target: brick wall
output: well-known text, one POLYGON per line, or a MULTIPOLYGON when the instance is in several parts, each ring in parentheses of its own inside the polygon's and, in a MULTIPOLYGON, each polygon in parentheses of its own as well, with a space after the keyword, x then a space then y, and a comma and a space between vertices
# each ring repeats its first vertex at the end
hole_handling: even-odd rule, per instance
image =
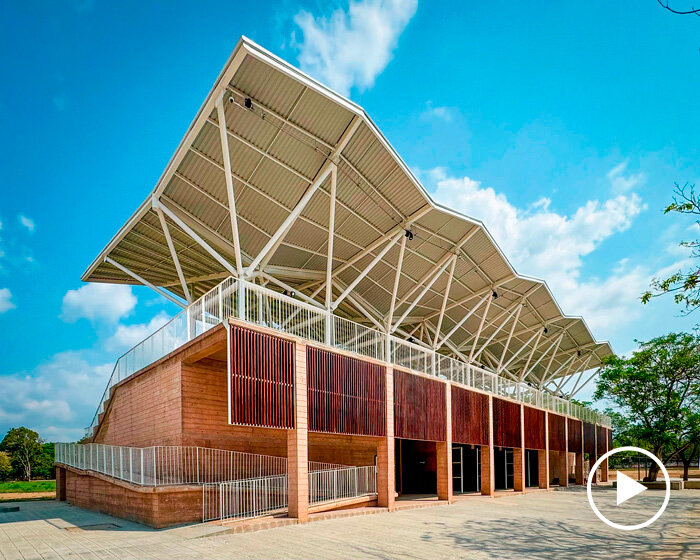
POLYGON ((236 426, 228 424, 228 410, 226 364, 220 361, 205 359, 193 364, 183 364, 181 376, 182 382, 182 437, 183 445, 194 445, 278 456, 286 456, 287 438, 285 430, 250 426, 236 426))
POLYGON ((66 499, 69 504, 77 506, 145 524, 155 528, 161 528, 184 523, 201 521, 202 511, 202 490, 199 486, 185 487, 161 488, 157 489, 136 487, 122 482, 111 481, 98 475, 85 474, 69 468, 65 470, 66 484, 66 499))
POLYGON ((94 439, 95 443, 144 447, 154 445, 181 445, 181 424, 180 363, 175 359, 170 359, 140 374, 115 388, 108 404, 107 413, 94 439))

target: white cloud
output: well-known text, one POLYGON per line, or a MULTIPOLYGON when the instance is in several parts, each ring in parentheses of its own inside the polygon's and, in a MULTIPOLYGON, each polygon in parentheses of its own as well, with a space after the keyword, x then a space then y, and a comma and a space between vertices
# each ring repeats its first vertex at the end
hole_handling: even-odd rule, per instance
POLYGON ((303 33, 303 40, 294 44, 299 51, 299 61, 302 69, 340 93, 347 96, 353 87, 363 90, 372 86, 376 77, 381 73, 391 59, 400 35, 415 13, 418 0, 369 0, 362 2, 350 2, 347 10, 337 9, 328 17, 315 17, 307 11, 300 11, 293 20, 303 33))
POLYGON ((0 373, 4 390, 0 392, 0 438, 9 428, 22 425, 35 430, 47 440, 66 441, 79 439, 90 422, 113 367, 113 363, 92 365, 83 352, 68 351, 56 354, 50 360, 31 371, 11 374, 0 373))
POLYGON ((161 311, 147 323, 127 325, 119 324, 113 336, 108 340, 106 345, 108 350, 126 350, 131 348, 148 337, 171 319, 165 311, 161 311))
POLYGON ((8 311, 16 307, 11 300, 12 296, 11 291, 7 288, 0 288, 0 314, 8 311))
POLYGON ((33 220, 23 215, 18 215, 18 219, 21 225, 26 228, 29 232, 33 232, 35 228, 35 224, 33 220))
POLYGON ((619 194, 628 192, 643 183, 646 177, 644 173, 630 174, 625 174, 629 162, 625 160, 611 169, 606 175, 606 177, 610 183, 612 192, 619 194))
POLYGON ((421 115, 421 119, 426 120, 441 120, 447 123, 452 122, 456 115, 458 109, 445 106, 434 106, 431 100, 426 103, 426 109, 421 115))
POLYGON ((115 322, 129 314, 134 308, 137 302, 137 297, 132 293, 131 286, 110 284, 91 283, 74 290, 69 290, 63 298, 62 317, 66 322, 74 322, 82 317, 91 320, 103 319, 108 321, 115 322))
POLYGON ((437 186, 434 197, 443 204, 483 221, 494 238, 519 273, 530 275, 546 280, 565 313, 584 316, 591 328, 603 328, 607 333, 611 327, 632 321, 641 308, 639 296, 649 284, 653 272, 641 267, 629 269, 623 260, 609 277, 602 279, 594 278, 581 280, 581 270, 586 256, 591 254, 606 239, 629 228, 634 220, 646 207, 636 193, 620 194, 604 201, 590 200, 568 215, 558 213, 550 208, 550 199, 542 198, 526 209, 518 208, 509 202, 506 196, 467 177, 456 178, 448 176, 444 169, 437 168, 428 173, 437 186))

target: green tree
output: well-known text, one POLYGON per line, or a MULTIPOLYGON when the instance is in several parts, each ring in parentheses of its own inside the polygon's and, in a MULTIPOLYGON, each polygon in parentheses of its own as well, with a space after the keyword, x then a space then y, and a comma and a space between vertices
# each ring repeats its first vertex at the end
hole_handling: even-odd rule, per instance
MULTIPOLYGON (((629 358, 607 357, 599 374, 595 395, 595 399, 608 399, 619 407, 617 414, 613 413, 614 428, 618 443, 646 448, 666 462, 672 459, 680 458, 680 454, 697 442, 698 424, 700 409, 700 337, 685 333, 672 333, 640 344, 639 349, 629 358)), ((656 480, 659 468, 654 464, 649 472, 649 480, 656 480)))
MULTIPOLYGON (((651 283, 651 289, 642 294, 641 301, 645 304, 654 298, 668 294, 673 294, 674 301, 684 308, 685 313, 691 313, 700 307, 700 266, 692 266, 686 270, 680 270, 665 278, 654 278, 651 283)), ((694 186, 687 183, 683 186, 675 185, 672 203, 664 209, 664 214, 673 213, 687 215, 700 216, 700 196, 696 194, 694 186)), ((690 249, 690 259, 700 259, 700 239, 681 241, 680 246, 690 249)), ((696 224, 700 225, 700 220, 696 220, 696 224)))
POLYGON ((9 479, 12 473, 12 466, 10 457, 8 453, 0 451, 0 481, 3 481, 9 479))
POLYGON ((41 447, 41 452, 38 458, 33 472, 35 477, 49 480, 50 479, 55 479, 55 470, 54 459, 55 455, 54 448, 54 443, 44 443, 41 447))
POLYGON ((13 467, 22 479, 29 481, 31 478, 33 469, 39 460, 42 452, 41 444, 43 443, 40 439, 38 433, 23 427, 18 427, 9 430, 0 444, 0 450, 4 451, 10 454, 13 467))
POLYGON ((679 449, 678 457, 681 461, 683 465, 683 480, 687 481, 689 477, 689 470, 692 462, 697 461, 700 450, 700 414, 695 413, 690 422, 690 431, 681 438, 676 444, 679 449))

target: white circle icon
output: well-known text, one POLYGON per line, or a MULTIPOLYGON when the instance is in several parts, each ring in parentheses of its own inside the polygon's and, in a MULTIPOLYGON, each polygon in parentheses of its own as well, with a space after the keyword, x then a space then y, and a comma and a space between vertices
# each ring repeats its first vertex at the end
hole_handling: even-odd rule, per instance
MULTIPOLYGON (((670 477, 663 463, 654 455, 648 451, 634 446, 624 446, 609 451, 600 457, 591 468, 590 472, 594 473, 603 461, 618 452, 629 451, 640 453, 652 459, 659 466, 665 477, 665 497, 663 503, 657 512, 645 522, 633 525, 624 525, 613 522, 604 517, 594 503, 591 492, 592 476, 589 476, 587 484, 587 495, 590 506, 599 519, 609 526, 620 530, 631 531, 644 528, 650 525, 660 517, 666 508, 670 498, 670 477)), ((618 471, 617 494, 617 506, 645 490, 645 487, 618 471)))

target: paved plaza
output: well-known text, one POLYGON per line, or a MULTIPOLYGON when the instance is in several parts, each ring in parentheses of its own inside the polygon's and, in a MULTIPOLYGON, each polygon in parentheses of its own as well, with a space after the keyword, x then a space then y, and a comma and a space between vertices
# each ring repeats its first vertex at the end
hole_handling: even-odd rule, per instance
MULTIPOLYGON (((478 497, 464 498, 452 505, 327 520, 239 534, 225 533, 218 525, 197 525, 158 531, 139 525, 53 501, 20 503, 20 512, 0 513, 0 559, 178 559, 271 558, 427 558, 501 558, 510 559, 533 558, 624 558, 651 559, 700 558, 700 491, 673 492, 666 512, 654 525, 642 531, 624 532, 607 527, 595 517, 588 505, 584 489, 573 489, 520 495, 507 495, 494 499, 478 497)), ((646 508, 655 509, 662 493, 649 491, 634 499, 636 505, 628 507, 630 523, 646 508)), ((594 489, 596 502, 602 509, 614 507, 615 491, 610 488, 594 489)))

